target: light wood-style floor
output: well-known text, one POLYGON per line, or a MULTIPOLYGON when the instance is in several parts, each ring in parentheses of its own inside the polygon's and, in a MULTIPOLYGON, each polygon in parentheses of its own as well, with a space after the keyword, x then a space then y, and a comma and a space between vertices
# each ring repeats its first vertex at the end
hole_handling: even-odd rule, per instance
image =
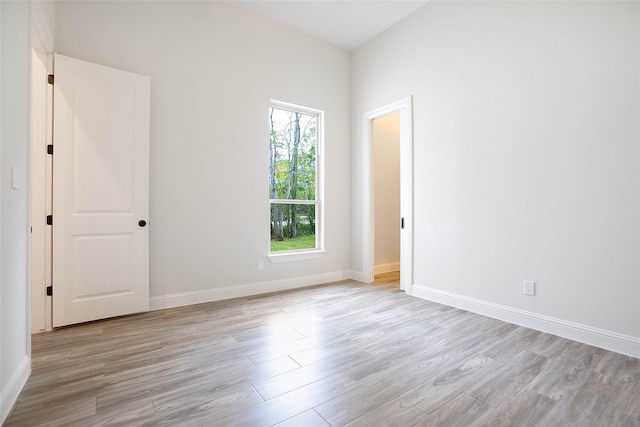
POLYGON ((386 275, 373 286, 350 281, 295 291, 146 313, 62 329, 33 336, 33 372, 5 426, 167 425, 172 426, 409 426, 640 426, 640 360, 408 296, 399 290, 396 275, 386 275))

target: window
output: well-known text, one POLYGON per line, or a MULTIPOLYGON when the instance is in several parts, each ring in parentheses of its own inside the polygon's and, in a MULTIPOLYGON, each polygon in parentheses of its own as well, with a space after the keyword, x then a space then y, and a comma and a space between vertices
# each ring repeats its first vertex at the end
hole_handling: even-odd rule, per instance
POLYGON ((270 108, 270 149, 269 172, 270 224, 270 254, 286 254, 319 251, 322 249, 321 180, 320 156, 322 145, 322 112, 306 108, 278 102, 272 102, 270 108))

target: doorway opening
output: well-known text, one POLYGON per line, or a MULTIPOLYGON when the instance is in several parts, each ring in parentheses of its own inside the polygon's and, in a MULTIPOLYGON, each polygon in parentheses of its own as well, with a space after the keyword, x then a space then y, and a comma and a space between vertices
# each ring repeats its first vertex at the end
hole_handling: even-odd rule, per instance
POLYGON ((385 116, 375 118, 372 122, 372 158, 373 186, 374 260, 374 283, 384 283, 399 286, 400 274, 400 227, 401 223, 400 204, 400 112, 395 112, 385 116))
MULTIPOLYGON (((413 236, 412 232, 413 216, 413 169, 412 154, 413 150, 412 121, 412 98, 408 97, 381 107, 364 114, 364 154, 364 181, 363 228, 363 278, 365 282, 374 283, 377 265, 379 272, 399 270, 400 274, 399 280, 401 289, 411 295, 413 279, 413 236), (395 131, 398 144, 398 165, 399 184, 393 184, 390 177, 376 177, 376 153, 377 145, 375 141, 379 129, 387 122, 393 123, 396 118, 398 122, 395 131), (392 255, 382 255, 377 260, 376 255, 377 248, 384 254, 389 248, 378 248, 378 241, 382 246, 384 239, 392 239, 395 234, 399 235, 399 254, 398 261, 384 262, 385 257, 388 261, 392 255), (396 187, 399 194, 399 215, 391 213, 395 208, 391 206, 394 202, 385 199, 384 193, 391 193, 387 191, 378 191, 387 185, 396 187), (388 212, 378 211, 376 205, 389 208, 388 212), (390 217, 386 220, 377 221, 378 216, 390 217), (379 204, 375 200, 382 198, 379 204)), ((394 130, 388 132, 393 134, 394 130)))

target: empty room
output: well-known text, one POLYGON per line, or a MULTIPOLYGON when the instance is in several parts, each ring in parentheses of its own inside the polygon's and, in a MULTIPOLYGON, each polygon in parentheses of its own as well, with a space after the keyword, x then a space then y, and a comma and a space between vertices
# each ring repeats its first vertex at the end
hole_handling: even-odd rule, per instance
POLYGON ((0 0, 0 420, 3 426, 169 425, 174 426, 640 426, 640 1, 10 1, 0 0))

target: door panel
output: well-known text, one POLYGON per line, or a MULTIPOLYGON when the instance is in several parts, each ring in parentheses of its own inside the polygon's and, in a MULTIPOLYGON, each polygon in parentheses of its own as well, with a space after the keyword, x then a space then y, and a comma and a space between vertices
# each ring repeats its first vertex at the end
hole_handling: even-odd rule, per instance
POLYGON ((116 82, 98 80, 86 78, 80 78, 77 83, 75 120, 78 125, 74 127, 73 149, 81 162, 74 162, 75 191, 74 196, 74 212, 81 213, 131 212, 133 208, 132 192, 134 181, 132 164, 133 160, 134 115, 132 110, 134 97, 134 87, 116 82))
POLYGON ((54 112, 53 237, 53 327, 149 310, 148 260, 148 228, 139 226, 137 221, 148 220, 148 172, 150 81, 148 77, 63 56, 55 55, 54 112))

